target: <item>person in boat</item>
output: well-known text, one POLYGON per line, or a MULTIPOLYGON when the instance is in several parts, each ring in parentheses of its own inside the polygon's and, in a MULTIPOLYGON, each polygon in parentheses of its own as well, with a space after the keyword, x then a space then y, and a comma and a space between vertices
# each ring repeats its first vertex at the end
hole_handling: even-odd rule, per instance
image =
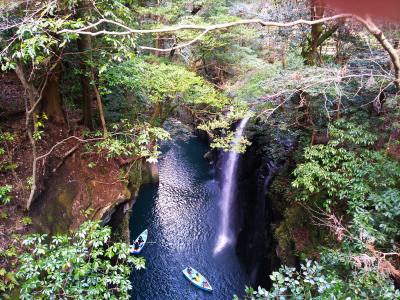
POLYGON ((140 243, 137 241, 135 241, 134 244, 134 249, 136 250, 140 249, 139 248, 140 243))
POLYGON ((195 278, 194 276, 194 281, 199 282, 201 281, 201 278, 199 273, 196 273, 195 278))
POLYGON ((202 287, 207 288, 209 288, 209 285, 207 281, 203 281, 202 286, 202 287))
POLYGON ((188 267, 187 270, 188 275, 191 275, 192 274, 192 270, 191 267, 188 267))
POLYGON ((143 238, 141 237, 143 236, 139 236, 138 243, 140 244, 144 242, 143 238))

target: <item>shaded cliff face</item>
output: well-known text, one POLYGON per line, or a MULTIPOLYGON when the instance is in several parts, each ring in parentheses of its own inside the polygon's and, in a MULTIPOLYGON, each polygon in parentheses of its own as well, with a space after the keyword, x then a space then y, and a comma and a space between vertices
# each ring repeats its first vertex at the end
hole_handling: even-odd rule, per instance
POLYGON ((104 223, 108 223, 116 209, 120 204, 124 204, 129 201, 139 188, 141 179, 141 161, 135 162, 129 168, 130 172, 129 181, 121 180, 121 168, 116 161, 97 157, 97 154, 85 154, 78 150, 74 154, 67 158, 60 168, 45 180, 43 189, 39 195, 33 205, 30 215, 32 217, 35 229, 41 232, 52 234, 68 232, 70 230, 76 229, 87 217, 91 219, 102 219, 104 223), (90 162, 96 162, 95 166, 91 165, 90 162))
MULTIPOLYGON (((253 284, 268 287, 270 284, 268 275, 278 268, 280 264, 280 260, 277 254, 277 244, 273 236, 273 229, 271 225, 279 221, 282 216, 272 209, 274 205, 271 201, 268 196, 268 189, 275 179, 275 175, 285 163, 289 157, 294 144, 294 137, 282 135, 281 137, 278 132, 271 132, 266 128, 251 124, 247 130, 247 135, 252 143, 246 153, 242 155, 238 173, 238 189, 237 204, 239 231, 237 245, 237 252, 244 261, 253 284)), ((272 201, 279 201, 279 199, 273 199, 272 201)))

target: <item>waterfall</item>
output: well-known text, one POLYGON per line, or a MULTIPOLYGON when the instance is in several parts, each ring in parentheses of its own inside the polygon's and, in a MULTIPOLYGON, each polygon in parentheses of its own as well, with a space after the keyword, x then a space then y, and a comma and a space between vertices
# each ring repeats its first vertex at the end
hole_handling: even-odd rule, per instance
MULTIPOLYGON (((234 238, 234 233, 232 229, 231 218, 231 209, 235 195, 236 185, 236 173, 239 156, 239 153, 231 151, 232 152, 227 153, 227 159, 224 159, 223 167, 222 186, 222 196, 220 208, 221 208, 221 223, 217 241, 214 250, 214 254, 221 252, 225 247, 233 242, 234 238)), ((235 144, 239 142, 249 118, 243 118, 240 122, 235 134, 234 141, 235 144)))

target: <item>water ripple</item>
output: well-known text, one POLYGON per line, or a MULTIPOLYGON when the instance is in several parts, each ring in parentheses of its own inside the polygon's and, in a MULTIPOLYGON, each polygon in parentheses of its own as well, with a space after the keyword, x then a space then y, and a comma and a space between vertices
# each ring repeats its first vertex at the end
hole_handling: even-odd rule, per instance
POLYGON ((247 277, 232 248, 227 248, 217 257, 212 257, 213 247, 216 240, 219 227, 220 210, 218 204, 220 193, 217 180, 213 171, 203 158, 206 147, 196 139, 192 139, 188 142, 176 142, 166 145, 160 164, 160 185, 147 185, 142 188, 132 213, 130 224, 132 239, 145 228, 149 229, 149 242, 145 247, 142 254, 146 259, 147 270, 141 271, 132 271, 132 299, 159 300, 232 299, 232 295, 236 293, 241 294, 247 281, 247 277), (181 270, 188 265, 191 265, 208 278, 214 289, 213 293, 207 293, 198 289, 189 283, 183 276, 181 270))

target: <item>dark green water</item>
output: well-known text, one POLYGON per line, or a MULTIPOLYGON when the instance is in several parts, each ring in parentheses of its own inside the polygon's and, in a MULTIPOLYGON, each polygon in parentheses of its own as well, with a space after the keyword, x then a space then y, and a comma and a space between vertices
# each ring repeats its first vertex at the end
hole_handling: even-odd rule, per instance
POLYGON ((145 185, 141 189, 130 220, 131 241, 147 227, 149 231, 148 243, 141 254, 146 260, 146 270, 134 271, 131 278, 133 286, 132 299, 159 300, 163 299, 168 300, 177 299, 181 300, 202 299, 232 299, 234 294, 241 295, 248 280, 247 276, 232 247, 228 247, 217 256, 213 256, 213 250, 217 239, 218 229, 220 222, 220 211, 219 207, 220 191, 219 184, 213 169, 202 157, 207 150, 206 145, 195 138, 188 141, 180 141, 170 142, 162 148, 163 154, 160 160, 160 185, 145 185), (198 289, 192 285, 183 277, 182 269, 188 265, 192 266, 205 276, 210 282, 214 290, 211 294, 198 289))

